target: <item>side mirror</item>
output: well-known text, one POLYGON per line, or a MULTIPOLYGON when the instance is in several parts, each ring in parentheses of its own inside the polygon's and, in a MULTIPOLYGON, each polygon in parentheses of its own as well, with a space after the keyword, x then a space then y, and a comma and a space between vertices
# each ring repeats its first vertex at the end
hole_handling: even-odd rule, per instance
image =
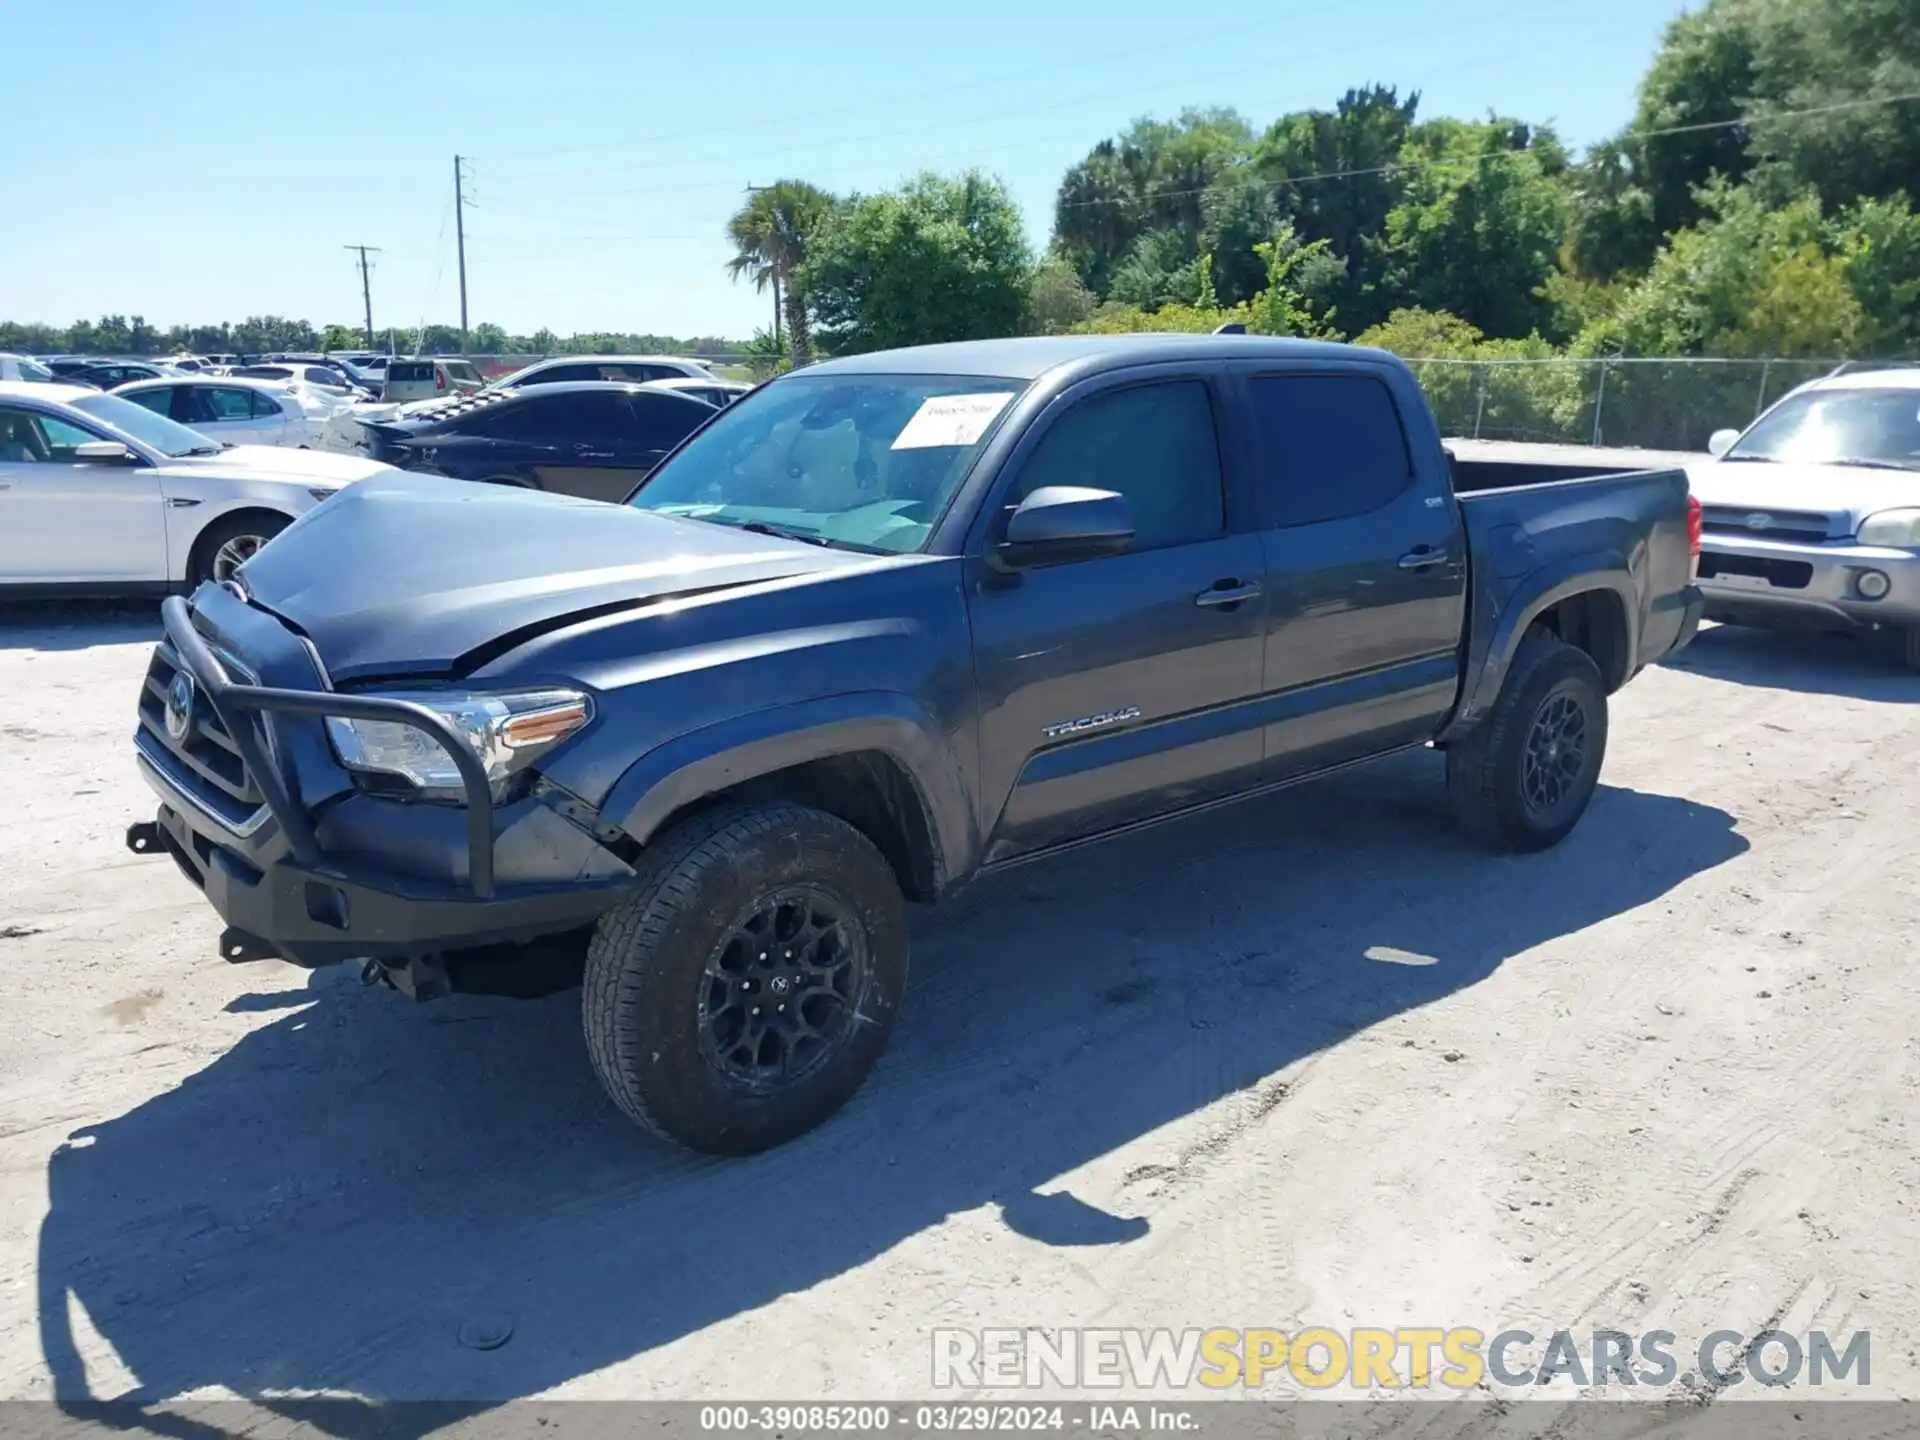
POLYGON ((1081 487, 1049 486, 1033 491, 1008 518, 1004 539, 992 552, 999 567, 1010 570, 1121 553, 1131 545, 1135 533, 1127 499, 1116 492, 1081 487))
POLYGON ((72 453, 75 462, 109 466, 129 466, 141 464, 140 457, 122 443, 110 441, 90 441, 74 446, 72 453))
POLYGON ((1710 455, 1717 458, 1725 455, 1739 438, 1741 432, 1734 429, 1721 429, 1712 433, 1707 442, 1707 450, 1710 455))

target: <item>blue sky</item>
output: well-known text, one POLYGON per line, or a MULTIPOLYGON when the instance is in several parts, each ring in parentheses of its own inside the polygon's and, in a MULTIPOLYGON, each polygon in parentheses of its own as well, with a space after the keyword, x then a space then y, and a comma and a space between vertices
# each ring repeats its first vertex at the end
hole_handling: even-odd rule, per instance
POLYGON ((0 193, 13 198, 0 247, 0 318, 61 322, 117 311, 163 325, 267 313, 357 323, 360 282, 346 244, 381 245, 373 280, 376 324, 457 320, 451 193, 452 155, 473 156, 473 204, 467 212, 470 315, 517 331, 594 329, 744 336, 767 321, 770 302, 725 276, 723 226, 746 185, 794 175, 836 190, 883 188, 918 168, 990 168, 1011 186, 1037 245, 1044 241, 1058 178, 1093 143, 1141 114, 1171 115, 1187 104, 1233 104, 1259 126, 1286 110, 1329 105, 1346 86, 1376 81, 1422 92, 1422 115, 1505 113, 1554 122, 1575 146, 1594 141, 1629 119, 1635 86, 1680 0, 1299 1, 1192 8, 1130 0, 953 4, 828 0, 789 6, 503 0, 285 0, 164 5, 142 0, 8 7, 8 143, 0 149, 0 193))

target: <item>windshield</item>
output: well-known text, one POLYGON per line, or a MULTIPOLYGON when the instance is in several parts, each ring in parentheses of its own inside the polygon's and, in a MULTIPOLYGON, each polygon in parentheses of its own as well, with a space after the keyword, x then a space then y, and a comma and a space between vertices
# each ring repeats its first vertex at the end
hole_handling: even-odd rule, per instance
POLYGON ((798 374, 781 379, 723 410, 641 486, 630 502, 634 507, 734 526, 766 529, 848 549, 902 554, 921 548, 985 441, 1025 381, 987 377, 798 374))
POLYGON ((1816 463, 1858 463, 1920 470, 1920 389, 1838 388, 1812 391, 1788 398, 1751 427, 1727 453, 1726 459, 1816 463))
POLYGON ((220 444, 201 433, 159 415, 121 396, 102 393, 82 397, 72 402, 75 409, 81 410, 170 457, 218 454, 221 448, 220 444))

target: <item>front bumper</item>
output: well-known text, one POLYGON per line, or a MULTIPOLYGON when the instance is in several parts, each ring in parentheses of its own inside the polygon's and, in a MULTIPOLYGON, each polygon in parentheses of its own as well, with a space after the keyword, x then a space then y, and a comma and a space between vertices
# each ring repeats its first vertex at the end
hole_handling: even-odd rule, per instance
POLYGON ((1839 629, 1920 626, 1920 553, 1843 541, 1815 544, 1750 539, 1709 532, 1703 540, 1699 579, 1709 619, 1790 623, 1796 621, 1839 629), (1862 593, 1862 577, 1886 576, 1887 591, 1876 599, 1862 593))
POLYGON ((163 746, 137 741, 137 768, 161 801, 154 821, 130 826, 126 844, 138 854, 165 851, 206 895, 227 926, 221 949, 232 960, 272 954, 309 966, 360 957, 415 958, 563 932, 588 924, 620 899, 632 868, 538 797, 495 807, 476 757, 435 715, 401 701, 234 683, 197 630, 185 601, 175 597, 162 605, 168 643, 234 744, 264 802, 242 820, 198 798, 163 746), (446 747, 462 771, 467 803, 460 809, 350 793, 330 795, 314 809, 302 802, 297 778, 270 744, 264 717, 334 715, 390 720, 424 730, 446 747))

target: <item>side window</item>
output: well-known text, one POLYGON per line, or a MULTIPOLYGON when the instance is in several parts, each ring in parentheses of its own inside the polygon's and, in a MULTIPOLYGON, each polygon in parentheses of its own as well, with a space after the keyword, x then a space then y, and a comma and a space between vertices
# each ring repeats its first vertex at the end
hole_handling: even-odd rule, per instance
POLYGON ((569 364, 552 367, 520 382, 524 385, 536 385, 581 380, 590 380, 599 378, 597 367, 581 364, 569 364))
POLYGON ((168 417, 171 413, 174 389, 170 387, 161 387, 128 394, 124 398, 157 414, 168 417))
POLYGON ((45 462, 52 458, 41 415, 29 411, 0 408, 0 463, 22 463, 45 462))
POLYGON ((611 391, 587 391, 544 396, 521 408, 532 412, 525 420, 528 436, 546 443, 580 443, 609 444, 630 440, 633 421, 624 396, 611 391))
POLYGON ((222 387, 200 387, 209 411, 208 419, 215 422, 247 421, 252 416, 251 391, 222 387))
POLYGON ((282 406, 275 397, 264 392, 248 391, 252 415, 256 418, 281 418, 284 413, 282 406))
POLYGON ((640 393, 630 397, 636 423, 638 448, 645 451, 665 451, 675 446, 703 422, 712 411, 693 401, 665 395, 640 393))
POLYGON ((522 439, 530 434, 529 420, 536 408, 529 404, 495 404, 461 421, 453 427, 453 433, 503 440, 522 439))
POLYGON ((209 387, 202 385, 184 385, 174 388, 171 418, 180 423, 191 426, 213 422, 218 419, 209 400, 209 387))
POLYGON ((39 416, 51 459, 57 462, 70 462, 73 458, 73 452, 76 446, 97 441, 101 438, 94 433, 50 415, 39 416))
POLYGON ((1079 403, 1052 423, 1024 464, 1009 504, 1048 486, 1082 486, 1119 492, 1128 500, 1135 528, 1136 551, 1197 542, 1221 536, 1225 527, 1223 484, 1216 431, 1206 384, 1196 379, 1138 385, 1098 395, 1079 403))
POLYGON ((1413 467, 1397 408, 1387 385, 1370 376, 1355 374, 1257 376, 1249 383, 1273 524, 1286 528, 1365 514, 1382 508, 1403 492, 1412 481, 1413 467))
POLYGON ((53 416, 25 410, 0 408, 0 463, 72 463, 75 446, 99 440, 100 436, 53 416))

